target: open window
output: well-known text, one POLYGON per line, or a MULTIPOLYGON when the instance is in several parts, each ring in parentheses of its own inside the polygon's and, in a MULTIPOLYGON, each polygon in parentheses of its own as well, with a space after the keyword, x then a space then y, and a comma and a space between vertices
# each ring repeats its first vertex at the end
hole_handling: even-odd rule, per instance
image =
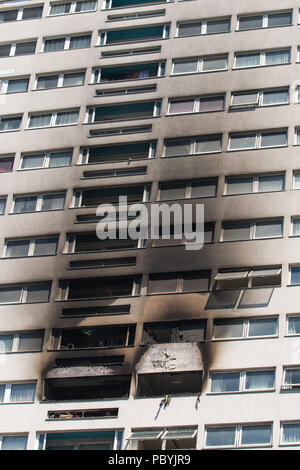
POLYGON ((168 450, 191 449, 196 449, 197 428, 161 428, 155 429, 151 429, 133 429, 127 439, 129 442, 129 446, 131 450, 168 450))

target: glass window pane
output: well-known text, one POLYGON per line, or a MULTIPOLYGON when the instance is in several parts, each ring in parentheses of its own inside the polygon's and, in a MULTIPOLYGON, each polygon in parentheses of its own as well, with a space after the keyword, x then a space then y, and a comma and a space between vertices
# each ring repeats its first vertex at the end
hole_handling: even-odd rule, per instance
POLYGON ((59 210, 64 208, 65 196, 64 194, 56 194, 54 195, 44 195, 42 201, 41 211, 55 210, 59 210))
POLYGON ((4 11, 0 13, 0 22, 5 22, 16 21, 17 19, 18 14, 18 10, 16 9, 17 10, 12 10, 4 11))
POLYGON ((252 54, 240 54, 236 55, 235 67, 238 68, 250 67, 254 67, 260 65, 260 55, 259 53, 256 53, 252 54))
POLYGON ((149 280, 149 293, 175 292, 176 292, 177 288, 177 276, 175 275, 167 275, 160 274, 162 275, 150 275, 149 280))
POLYGON ((268 318, 263 319, 250 319, 249 324, 249 331, 248 336, 250 337, 261 336, 272 336, 277 334, 277 325, 278 321, 277 318, 268 318))
POLYGON ((290 25, 292 20, 292 13, 290 12, 286 12, 288 13, 270 14, 268 16, 268 27, 282 26, 286 25, 290 25))
POLYGON ((255 148, 256 146, 256 134, 252 133, 254 134, 235 135, 231 135, 230 139, 229 150, 248 149, 255 148))
POLYGON ((217 57, 213 58, 204 58, 203 61, 203 66, 202 70, 204 71, 219 70, 223 70, 227 69, 227 57, 217 57))
POLYGON ((26 92, 28 87, 29 79, 25 78, 27 79, 21 79, 9 80, 7 89, 7 93, 26 92))
POLYGON ((267 52, 266 55, 266 65, 276 65, 285 64, 290 62, 290 52, 289 50, 286 50, 282 51, 277 51, 267 52))
POLYGON ((36 41, 32 41, 30 42, 18 43, 16 44, 15 55, 18 56, 16 55, 34 54, 35 52, 36 45, 36 41))
POLYGON ((170 102, 169 109, 169 114, 185 113, 189 113, 193 112, 194 108, 194 99, 190 99, 186 100, 183 100, 170 102))
POLYGON ((300 423, 293 423, 291 424, 284 424, 283 426, 282 443, 288 444, 293 443, 299 443, 300 441, 300 423))
POLYGON ((262 147, 283 146, 287 145, 287 131, 283 131, 279 132, 270 132, 262 133, 260 146, 262 147))
POLYGON ((289 94, 288 90, 275 90, 273 91, 264 92, 263 95, 263 100, 262 104, 265 105, 277 104, 288 103, 289 98, 289 94))
POLYGON ((239 391, 240 375, 239 371, 234 373, 216 373, 212 374, 211 379, 211 392, 221 393, 224 392, 234 392, 239 391))
POLYGON ((252 371, 246 372, 246 380, 245 389, 248 390, 258 390, 271 389, 275 386, 274 385, 275 372, 273 370, 269 371, 252 371))
POLYGON ((200 112, 220 111, 224 109, 224 103, 225 99, 224 96, 220 96, 216 97, 200 98, 200 112))
POLYGON ((47 238, 45 239, 36 240, 35 242, 34 253, 34 256, 49 255, 57 254, 56 253, 57 249, 58 239, 56 238, 47 238))
POLYGON ((259 177, 258 180, 258 192, 279 191, 283 191, 284 189, 284 185, 285 179, 284 175, 270 175, 272 176, 267 176, 259 177))
POLYGON ((236 428, 234 427, 220 427, 218 428, 208 428, 206 432, 206 441, 205 445, 208 446, 233 446, 235 443, 235 436, 236 428))
POLYGON ((274 222, 258 222, 256 223, 255 234, 255 238, 280 237, 282 236, 283 228, 283 222, 281 221, 276 221, 274 222))
POLYGON ((6 199, 0 199, 0 214, 3 215, 5 211, 6 201, 6 199))
POLYGON ((191 197, 194 198, 210 197, 214 197, 216 195, 217 185, 216 181, 210 181, 208 182, 196 182, 192 183, 191 193, 191 197))
POLYGON ((76 124, 78 120, 78 116, 79 112, 77 111, 69 111, 67 112, 63 112, 57 113, 57 115, 55 123, 56 126, 63 125, 65 125, 76 124))
POLYGON ((294 317, 289 317, 288 320, 288 334, 300 334, 300 317, 296 316, 294 317))
POLYGON ((7 131, 16 130, 20 128, 22 117, 13 117, 11 118, 0 118, 0 131, 7 131))
POLYGON ((37 84, 37 89, 41 89, 56 88, 58 85, 58 80, 59 76, 57 75, 47 75, 49 76, 44 76, 38 77, 37 84))
POLYGON ((183 286, 182 290, 183 292, 202 291, 208 291, 209 289, 209 285, 210 275, 208 272, 204 271, 205 272, 198 272, 184 273, 182 274, 183 282, 183 286))
POLYGON ((96 5, 96 1, 90 0, 92 1, 78 1, 76 2, 76 6, 75 10, 76 12, 85 11, 89 11, 94 10, 96 5))
POLYGON ((21 295, 22 291, 22 287, 4 287, 0 288, 0 303, 18 303, 20 300, 21 295))
POLYGON ((8 57, 10 54, 11 44, 4 44, 0 45, 0 57, 8 57))
POLYGON ((230 195, 247 193, 251 193, 253 190, 253 178, 249 177, 251 178, 227 178, 226 183, 227 183, 226 188, 226 194, 230 195))
POLYGON ((230 31, 230 19, 226 19, 222 20, 211 20, 207 21, 207 34, 217 33, 228 32, 230 31))
POLYGON ((217 152, 221 151, 221 137, 217 136, 215 137, 201 138, 196 140, 195 154, 196 153, 204 153, 217 152))
POLYGON ((70 3, 60 3, 51 5, 50 14, 50 15, 54 15, 65 14, 70 12, 71 5, 71 1, 70 3))
POLYGON ((198 59, 193 59, 195 60, 188 60, 174 61, 173 72, 173 74, 188 73, 190 73, 197 72, 198 66, 198 59))
POLYGON ((42 168, 44 165, 45 154, 40 154, 38 155, 27 155, 22 157, 22 161, 21 168, 26 169, 38 168, 42 168))
POLYGON ((4 383, 3 385, 0 385, 0 403, 3 403, 4 400, 5 390, 6 387, 4 383))
MULTIPOLYGON (((0 353, 3 353, 12 351, 13 342, 14 336, 13 334, 10 334, 6 335, 0 335, 0 353)), ((1 401, 2 391, 3 393, 4 396, 3 388, 1 388, 6 386, 1 386, 0 384, 0 402, 3 401, 3 397, 1 401)))
POLYGON ((71 37, 70 42, 70 49, 72 49, 85 48, 90 46, 91 36, 89 35, 85 35, 87 36, 79 36, 71 37))
POLYGON ((14 160, 13 156, 8 158, 0 158, 0 173, 7 172, 8 172, 12 171, 14 160))
POLYGON ((23 196, 25 197, 17 197, 15 198, 14 209, 14 213, 34 212, 36 211, 37 197, 38 196, 27 196, 29 197, 23 196))
POLYGON ((190 148, 191 144, 190 140, 184 140, 180 141, 167 141, 166 144, 165 156, 169 157, 174 156, 179 156, 186 155, 190 154, 190 148))
POLYGON ((50 126, 50 125, 52 114, 50 113, 51 114, 35 115, 31 115, 30 118, 28 126, 29 128, 38 127, 45 127, 50 126))
POLYGON ((287 369, 285 375, 285 380, 284 382, 285 384, 298 385, 300 384, 300 369, 287 369))
POLYGON ((161 201, 166 200, 180 199, 184 199, 185 198, 186 190, 186 185, 184 184, 173 184, 167 185, 161 185, 160 194, 160 199, 161 201))
POLYGON ((83 85, 84 81, 85 73, 83 72, 80 72, 76 73, 64 74, 63 81, 63 86, 72 86, 83 85))
POLYGON ((251 92, 249 93, 237 94, 233 94, 232 97, 231 105, 234 106, 250 105, 253 104, 253 105, 258 103, 258 92, 251 92))
POLYGON ((15 403, 29 402, 34 401, 35 395, 36 384, 32 383, 25 383, 21 384, 12 384, 11 389, 10 402, 15 403))
POLYGON ((240 17, 239 20, 239 30, 253 29, 262 28, 263 22, 263 17, 261 16, 249 16, 247 17, 240 17))
POLYGON ((292 267, 291 270, 291 284, 300 284, 300 267, 292 267))
POLYGON ((243 334, 243 320, 231 320, 217 319, 214 323, 214 337, 217 338, 236 338, 240 337, 241 338, 243 334))
POLYGON ((27 19, 31 19, 40 18, 42 14, 43 8, 42 6, 40 7, 25 8, 23 11, 23 15, 22 18, 23 20, 27 19))
POLYGON ((178 30, 178 36, 180 37, 185 36, 196 35, 200 35, 201 33, 201 22, 197 23, 191 23, 183 24, 179 25, 178 30))
POLYGON ((300 187, 300 174, 299 172, 295 172, 294 175, 294 187, 295 189, 299 189, 300 187))
POLYGON ((19 336, 18 351, 34 351, 41 350, 43 341, 43 332, 41 331, 33 331, 35 332, 21 333, 19 336))
POLYGON ((246 240, 250 239, 250 223, 223 223, 223 229, 222 240, 225 241, 246 240))
POLYGON ((50 158, 49 167, 53 167, 70 166, 72 158, 72 151, 68 152, 59 152, 50 154, 50 158))
POLYGON ((26 303, 30 303, 47 302, 49 301, 49 298, 51 286, 48 282, 47 284, 43 283, 45 284, 39 284, 29 285, 27 289, 27 292, 26 303))
POLYGON ((241 443, 242 445, 269 444, 271 441, 271 428, 270 424, 265 426, 242 426, 242 436, 241 443))
POLYGON ((8 257, 24 257, 28 256, 28 254, 30 242, 29 240, 24 240, 16 241, 18 240, 14 241, 8 241, 6 245, 6 249, 5 256, 8 257))
POLYGON ((1 450, 26 450, 27 444, 27 436, 3 436, 1 450))
POLYGON ((59 51, 64 49, 65 42, 65 38, 58 38, 54 39, 49 39, 45 40, 44 47, 44 52, 48 52, 59 51))

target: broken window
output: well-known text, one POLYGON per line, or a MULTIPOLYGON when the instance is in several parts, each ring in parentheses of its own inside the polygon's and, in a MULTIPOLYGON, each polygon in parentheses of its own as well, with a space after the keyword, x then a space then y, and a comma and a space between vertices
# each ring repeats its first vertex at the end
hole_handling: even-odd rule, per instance
POLYGON ((73 279, 65 281, 60 281, 60 296, 61 300, 74 300, 107 297, 117 297, 139 295, 140 283, 140 276, 123 276, 121 277, 86 278, 82 279, 73 279))
POLYGON ((197 342, 205 340, 206 326, 206 320, 188 320, 186 321, 174 321, 151 323, 144 324, 142 343, 147 344, 159 344, 168 343, 191 342, 197 342))
POLYGON ((187 372, 172 372, 152 373, 138 374, 138 385, 137 396, 146 397, 162 396, 170 394, 174 395, 197 394, 201 392, 202 382, 202 371, 187 372))
POLYGON ((99 69, 94 69, 92 77, 92 83, 103 83, 117 81, 142 79, 160 76, 162 76, 164 71, 164 63, 154 62, 149 62, 151 63, 146 63, 130 65, 126 65, 115 67, 106 67, 99 69))

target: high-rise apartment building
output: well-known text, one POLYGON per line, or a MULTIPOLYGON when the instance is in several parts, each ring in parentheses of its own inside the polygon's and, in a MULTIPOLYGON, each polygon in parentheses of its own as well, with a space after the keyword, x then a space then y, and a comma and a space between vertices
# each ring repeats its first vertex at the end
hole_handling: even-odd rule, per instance
MULTIPOLYGON (((0 223, 0 449, 149 449, 300 448, 300 414, 298 410, 300 383, 300 256, 298 252, 300 231, 300 108, 299 1, 285 1, 149 0, 7 0, 0 2, 0 223), (96 234, 98 204, 117 204, 120 196, 127 196, 129 202, 197 204, 205 205, 205 244, 201 250, 187 250, 181 240, 99 239, 96 234)), ((119 228, 124 224, 122 209, 118 213, 119 228)))

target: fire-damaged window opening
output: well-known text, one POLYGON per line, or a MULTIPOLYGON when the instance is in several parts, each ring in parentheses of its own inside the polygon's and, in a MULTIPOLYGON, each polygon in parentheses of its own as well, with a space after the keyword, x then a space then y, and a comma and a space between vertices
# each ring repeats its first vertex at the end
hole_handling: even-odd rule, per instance
POLYGON ((190 428, 170 428, 132 429, 131 434, 127 437, 127 441, 129 441, 129 446, 130 450, 167 450, 194 449, 196 448, 197 432, 197 427, 192 427, 190 428))
POLYGON ((210 271, 205 270, 201 271, 189 271, 178 273, 150 274, 149 277, 148 294, 174 293, 195 292, 205 292, 209 290, 210 280, 210 271))
POLYGON ((148 141, 144 142, 136 142, 121 144, 101 146, 82 148, 80 152, 80 157, 79 164, 95 164, 121 162, 129 162, 133 160, 139 160, 155 158, 156 152, 157 141, 148 141))
POLYGON ((98 259, 94 259, 75 261, 70 261, 68 269, 79 269, 100 268, 107 268, 123 266, 136 266, 136 260, 135 256, 130 258, 120 258, 98 259))
POLYGON ((125 304, 127 305, 119 305, 90 307, 74 308, 62 309, 62 316, 74 317, 79 316, 91 316, 122 315, 126 315, 130 314, 130 309, 131 305, 125 304))
POLYGON ((138 380, 137 397, 158 397, 171 394, 172 395, 181 395, 200 394, 202 387, 202 371, 188 371, 186 372, 172 372, 150 373, 138 374, 138 380))
POLYGON ((114 355, 112 356, 81 357, 63 358, 59 358, 55 359, 55 367, 58 368, 81 367, 105 366, 110 365, 123 365, 125 357, 124 355, 114 355))
POLYGON ((63 280, 59 281, 59 298, 56 300, 77 300, 114 297, 128 297, 140 295, 140 290, 141 276, 124 276, 120 277, 90 278, 63 280))
POLYGON ((49 401, 66 401, 89 400, 95 400, 109 398, 128 398, 130 389, 131 379, 131 374, 125 374, 123 375, 88 376, 79 377, 46 378, 44 382, 44 400, 49 401))
POLYGON ((172 321, 152 323, 145 323, 144 326, 142 341, 143 344, 160 344, 169 343, 192 342, 199 342, 205 340, 206 332, 206 320, 188 320, 184 321, 172 321))
POLYGON ((103 408, 101 409, 95 409, 73 410, 66 410, 52 411, 48 411, 48 420, 67 420, 86 419, 103 418, 101 419, 110 418, 117 418, 119 409, 117 408, 103 408))
POLYGON ((267 266, 263 267, 248 267, 231 270, 227 269, 223 269, 218 272, 214 279, 213 289, 206 305, 206 309, 243 308, 247 308, 264 307, 268 305, 271 299, 275 287, 281 287, 281 276, 282 270, 281 266, 267 266))
POLYGON ((66 254, 79 253, 99 252, 103 251, 133 249, 137 249, 143 247, 142 239, 133 240, 129 238, 127 239, 112 239, 100 240, 95 232, 86 232, 84 233, 80 233, 68 234, 66 243, 65 252, 66 254))
POLYGON ((53 329, 53 350, 63 350, 105 348, 126 347, 133 346, 134 342, 136 326, 134 325, 118 325, 114 326, 91 327, 85 328, 70 328, 61 330, 53 329))
POLYGON ((93 207, 102 204, 119 204, 119 197, 126 196, 128 203, 143 202, 149 202, 151 191, 151 184, 142 184, 138 185, 134 185, 117 187, 100 188, 77 190, 76 188, 74 191, 72 206, 73 208, 88 207, 93 207))

